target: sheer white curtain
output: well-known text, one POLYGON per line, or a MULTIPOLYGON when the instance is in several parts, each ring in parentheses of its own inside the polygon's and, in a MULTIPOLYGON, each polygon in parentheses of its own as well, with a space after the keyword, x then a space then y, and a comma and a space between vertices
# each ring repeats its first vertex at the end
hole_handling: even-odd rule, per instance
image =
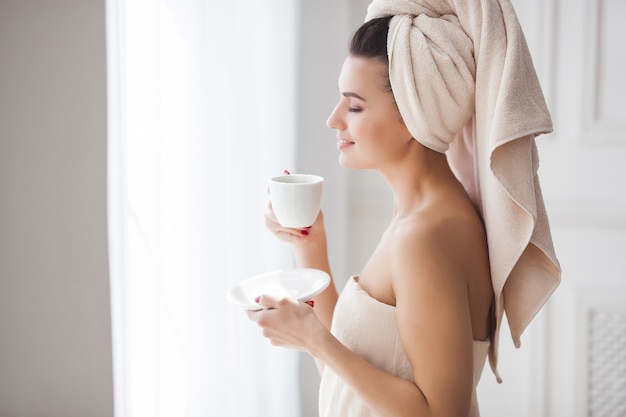
POLYGON ((267 201, 266 178, 293 167, 294 158, 296 3, 292 0, 107 0, 109 95, 109 204, 112 303, 114 334, 116 417, 187 416, 299 416, 296 353, 272 347, 240 310, 227 304, 224 296, 229 287, 243 278, 273 269, 291 266, 290 251, 264 229, 262 213, 267 201))

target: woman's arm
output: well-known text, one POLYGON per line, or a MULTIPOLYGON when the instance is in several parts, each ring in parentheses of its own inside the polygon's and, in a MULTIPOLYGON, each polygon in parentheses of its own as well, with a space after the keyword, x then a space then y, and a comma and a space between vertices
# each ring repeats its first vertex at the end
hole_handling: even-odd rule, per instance
POLYGON ((466 417, 470 408, 473 384, 473 346, 467 284, 464 278, 462 255, 458 257, 458 236, 441 231, 414 230, 402 230, 402 235, 396 238, 391 248, 392 274, 392 283, 396 300, 396 310, 398 329, 404 350, 413 368, 414 383, 383 372, 349 350, 330 335, 324 335, 324 342, 311 347, 310 352, 328 366, 361 397, 366 404, 378 414, 390 417, 397 416, 427 416, 466 417))
POLYGON ((414 381, 427 402, 426 416, 467 416, 470 409, 473 385, 473 337, 467 272, 473 263, 467 253, 475 253, 471 246, 475 239, 464 225, 449 221, 437 224, 433 223, 414 225, 399 231, 392 248, 392 283, 396 301, 396 311, 399 334, 406 354, 412 366, 414 381))
POLYGON ((334 309, 338 298, 338 294, 331 273, 328 255, 327 244, 327 238, 324 225, 323 213, 321 211, 313 224, 310 228, 301 229, 285 228, 279 224, 274 215, 271 205, 269 203, 265 215, 267 228, 279 238, 293 246, 296 264, 299 268, 314 268, 327 272, 332 279, 328 287, 320 294, 314 298, 315 306, 314 310, 321 321, 328 330, 331 326, 334 309))
POLYGON ((463 248, 462 237, 440 231, 407 230, 402 232, 391 249, 392 254, 393 286, 396 296, 396 309, 398 328, 404 349, 413 368, 415 382, 396 377, 377 368, 339 342, 315 316, 307 305, 290 300, 279 300, 263 297, 259 303, 274 309, 250 314, 264 330, 264 335, 272 340, 273 344, 307 351, 330 368, 361 397, 364 402, 378 414, 386 416, 466 416, 470 407, 473 382, 473 355, 472 334, 467 287, 465 280, 463 255, 456 255, 463 248))

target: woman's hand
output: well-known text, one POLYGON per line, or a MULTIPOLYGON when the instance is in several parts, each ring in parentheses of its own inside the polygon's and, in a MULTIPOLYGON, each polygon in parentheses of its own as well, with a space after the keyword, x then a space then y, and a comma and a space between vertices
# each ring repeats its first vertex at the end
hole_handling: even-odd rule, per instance
POLYGON ((266 227, 276 236, 280 239, 297 247, 302 247, 313 241, 318 241, 321 239, 326 239, 322 212, 321 210, 312 226, 301 228, 290 228, 281 226, 276 218, 270 201, 264 213, 266 227))
POLYGON ((249 318, 260 326, 263 330, 263 336, 269 339, 273 345, 310 352, 314 346, 315 341, 320 339, 321 332, 329 332, 317 317, 313 310, 311 302, 301 302, 291 298, 275 298, 265 294, 257 299, 259 305, 268 309, 247 312, 249 318))

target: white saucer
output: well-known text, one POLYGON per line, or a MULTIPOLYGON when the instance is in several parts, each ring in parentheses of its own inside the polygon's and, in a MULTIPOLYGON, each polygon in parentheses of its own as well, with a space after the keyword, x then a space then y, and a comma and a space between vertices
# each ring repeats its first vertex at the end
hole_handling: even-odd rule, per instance
POLYGON ((263 308, 253 300, 262 295, 271 295, 277 297, 282 297, 289 296, 301 301, 307 301, 319 294, 330 284, 330 276, 325 272, 317 269, 303 268, 293 268, 295 269, 273 271, 254 276, 244 280, 232 287, 227 293, 227 299, 232 303, 247 310, 257 310, 263 308))

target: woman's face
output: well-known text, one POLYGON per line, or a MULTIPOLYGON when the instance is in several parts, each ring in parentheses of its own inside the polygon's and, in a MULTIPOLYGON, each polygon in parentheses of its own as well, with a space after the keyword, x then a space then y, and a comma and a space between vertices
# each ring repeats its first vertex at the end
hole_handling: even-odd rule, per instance
POLYGON ((406 154, 408 145, 412 139, 411 135, 403 122, 391 92, 386 89, 387 80, 385 75, 387 71, 387 64, 377 59, 349 56, 345 61, 340 75, 338 85, 341 98, 326 122, 328 126, 337 131, 337 147, 340 152, 340 164, 346 168, 363 169, 382 169, 386 166, 393 163, 406 154))

